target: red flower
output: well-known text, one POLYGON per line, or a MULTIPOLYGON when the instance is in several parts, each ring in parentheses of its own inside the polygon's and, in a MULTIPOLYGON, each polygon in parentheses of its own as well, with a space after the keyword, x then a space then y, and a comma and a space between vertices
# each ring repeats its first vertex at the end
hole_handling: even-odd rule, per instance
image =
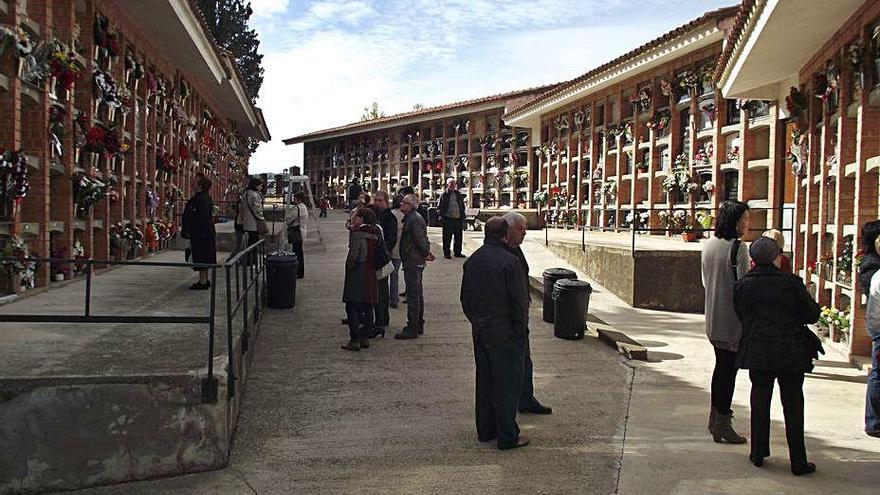
POLYGON ((181 159, 181 160, 185 160, 189 158, 189 152, 187 147, 182 143, 179 144, 178 154, 181 159))

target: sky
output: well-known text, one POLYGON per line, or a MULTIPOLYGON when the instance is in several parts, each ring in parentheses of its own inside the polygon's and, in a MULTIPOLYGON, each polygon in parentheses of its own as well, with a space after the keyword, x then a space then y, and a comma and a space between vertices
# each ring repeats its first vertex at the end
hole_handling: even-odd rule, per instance
POLYGON ((301 134, 358 121, 364 107, 375 101, 387 115, 408 111, 417 103, 428 107, 567 80, 584 73, 711 10, 736 4, 735 0, 407 0, 250 0, 254 13, 250 22, 260 36, 265 76, 257 104, 263 111, 273 141, 261 144, 251 160, 250 173, 277 172, 302 162, 302 145, 285 146, 281 140, 301 134))

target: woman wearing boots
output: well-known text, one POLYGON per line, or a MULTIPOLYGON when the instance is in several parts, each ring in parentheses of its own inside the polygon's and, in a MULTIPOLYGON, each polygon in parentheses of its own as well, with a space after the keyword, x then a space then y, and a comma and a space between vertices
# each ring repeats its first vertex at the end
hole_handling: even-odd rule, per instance
POLYGON ((348 255, 346 259, 343 299, 346 307, 347 322, 350 332, 350 341, 341 347, 345 350, 356 351, 369 347, 369 337, 373 334, 374 308, 378 300, 378 286, 374 261, 376 250, 380 245, 381 231, 376 225, 376 215, 370 208, 360 207, 351 218, 348 255))
POLYGON ((783 272, 777 267, 781 252, 775 240, 763 236, 750 245, 749 254, 756 265, 744 278, 736 283, 734 291, 734 307, 743 329, 736 360, 738 368, 748 369, 751 382, 751 447, 750 460, 756 467, 761 467, 765 458, 769 456, 770 422, 770 405, 775 381, 779 385, 792 473, 796 476, 815 472, 815 465, 807 461, 804 440, 804 402, 803 391, 804 373, 813 370, 812 360, 817 358, 819 352, 825 353, 819 340, 805 325, 817 321, 822 310, 809 294, 800 278, 783 272))
POLYGON ((745 443, 746 439, 738 434, 732 427, 732 412, 731 407, 737 371, 735 360, 742 329, 733 308, 733 290, 735 282, 746 274, 751 266, 747 249, 740 239, 750 228, 749 207, 740 201, 725 201, 720 206, 713 239, 706 242, 701 255, 702 279, 705 290, 705 310, 706 332, 713 347, 716 360, 711 382, 711 405, 708 429, 715 442, 745 443))

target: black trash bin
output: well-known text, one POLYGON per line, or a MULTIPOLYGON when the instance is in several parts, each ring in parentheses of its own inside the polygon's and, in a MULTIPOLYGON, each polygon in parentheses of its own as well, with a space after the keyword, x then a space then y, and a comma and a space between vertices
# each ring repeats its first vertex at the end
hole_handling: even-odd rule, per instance
POLYGON ((554 322, 554 304, 552 298, 553 287, 556 281, 563 279, 577 279, 577 274, 573 271, 561 268, 551 268, 543 271, 543 320, 550 323, 554 322))
POLYGON ((584 281, 572 279, 563 279, 557 281, 554 286, 553 293, 555 310, 554 335, 559 338, 570 340, 578 340, 583 338, 586 326, 586 317, 588 310, 590 297, 592 290, 591 285, 584 281))
POLYGON ((440 226, 440 223, 438 209, 435 207, 429 207, 428 210, 428 226, 432 227, 436 227, 440 226))
POLYGON ((267 284, 268 304, 269 308, 284 309, 295 307, 297 272, 299 260, 295 254, 285 254, 283 255, 268 255, 265 260, 267 273, 267 284))

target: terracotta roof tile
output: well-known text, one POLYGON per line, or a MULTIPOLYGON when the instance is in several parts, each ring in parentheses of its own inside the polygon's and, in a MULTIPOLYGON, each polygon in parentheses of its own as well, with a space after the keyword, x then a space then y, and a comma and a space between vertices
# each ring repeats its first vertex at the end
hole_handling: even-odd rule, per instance
POLYGON ((508 112, 505 117, 533 108, 545 100, 561 93, 580 83, 593 77, 607 70, 666 42, 672 40, 709 21, 717 21, 734 15, 740 7, 735 5, 707 12, 695 19, 667 33, 588 72, 569 81, 560 84, 534 99, 508 112))
POLYGON ((396 114, 368 121, 358 122, 308 133, 282 140, 286 144, 292 144, 329 134, 337 133, 342 131, 361 132, 376 126, 415 117, 423 116, 427 117, 433 114, 470 106, 526 95, 533 92, 536 96, 559 85, 558 83, 492 95, 413 111, 396 114))
POLYGON ((728 36, 723 50, 716 64, 715 71, 713 75, 713 80, 717 83, 721 77, 730 61, 734 51, 739 43, 742 32, 752 13, 756 2, 755 0, 743 0, 738 12, 731 31, 728 36))

